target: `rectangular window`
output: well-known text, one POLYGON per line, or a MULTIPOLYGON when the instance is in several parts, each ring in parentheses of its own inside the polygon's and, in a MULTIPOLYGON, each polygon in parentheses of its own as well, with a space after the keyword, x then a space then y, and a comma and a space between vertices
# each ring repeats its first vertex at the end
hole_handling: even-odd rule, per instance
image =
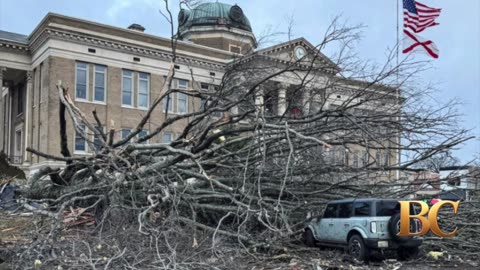
POLYGON ((395 215, 395 214, 400 212, 400 205, 397 201, 383 200, 382 201, 378 201, 376 204, 376 216, 390 216, 395 215))
POLYGON ((366 166, 368 163, 368 152, 364 151, 362 151, 362 166, 366 166))
POLYGON ((338 149, 336 149, 335 156, 335 164, 340 165, 344 165, 345 163, 345 149, 342 147, 338 147, 338 149))
POLYGON ((97 102, 101 102, 105 103, 106 101, 106 67, 104 66, 99 65, 95 65, 94 84, 94 96, 93 100, 97 102))
POLYGON ((88 64, 86 63, 76 63, 76 96, 75 94, 76 99, 83 100, 88 100, 88 64))
MULTIPOLYGON (((137 135, 138 139, 140 139, 148 135, 148 131, 147 130, 144 130, 140 131, 137 135)), ((140 143, 144 144, 148 143, 148 139, 147 141, 142 142, 140 143)))
POLYGON ((96 129, 93 139, 93 143, 96 151, 100 151, 103 145, 100 138, 101 138, 101 133, 104 132, 104 127, 100 126, 97 126, 96 129))
POLYGON ((124 139, 131 133, 131 129, 125 128, 121 130, 121 138, 124 139))
POLYGON ((123 70, 122 77, 122 105, 129 106, 133 106, 133 71, 123 70))
POLYGON ((353 167, 358 168, 359 164, 359 152, 357 151, 354 152, 353 161, 353 167))
POLYGON ((338 217, 341 218, 349 218, 351 216, 352 210, 352 203, 342 203, 340 204, 339 205, 339 213, 338 217))
POLYGON ((353 206, 354 210, 354 216, 370 216, 370 214, 371 204, 368 202, 355 202, 353 206))
POLYGON ((182 114, 183 113, 187 113, 187 95, 183 93, 177 93, 177 109, 178 113, 182 114))
POLYGON ((171 113, 173 112, 173 95, 167 95, 169 96, 165 96, 162 101, 163 111, 164 112, 166 112, 167 110, 167 101, 168 99, 168 112, 171 113))
POLYGON ((15 153, 17 154, 21 152, 22 148, 22 138, 23 138, 22 134, 22 130, 20 129, 15 132, 15 153))
POLYGON ((188 81, 187 80, 183 80, 179 79, 178 82, 178 88, 181 89, 187 89, 188 85, 188 81))
POLYGON ((162 138, 162 143, 166 144, 170 144, 173 140, 173 134, 170 132, 164 132, 162 138))
POLYGON ((377 151, 376 154, 376 163, 378 167, 382 166, 383 165, 382 161, 382 157, 381 152, 377 151))
POLYGON ((328 204, 326 208, 324 213, 323 218, 336 218, 337 214, 337 209, 338 204, 328 204))
POLYGON ((83 133, 81 133, 80 134, 78 130, 75 130, 75 151, 78 152, 86 152, 86 147, 87 149, 85 137, 86 135, 85 125, 81 125, 77 128, 83 133))
POLYGON ((209 84, 205 83, 200 83, 201 89, 204 90, 209 90, 209 84))
POLYGON ((238 54, 242 53, 241 52, 241 48, 239 46, 231 45, 230 43, 230 52, 238 54))
POLYGON ((149 93, 150 89, 149 84, 149 74, 143 73, 139 73, 138 90, 138 102, 137 106, 141 108, 148 108, 149 104, 149 93))

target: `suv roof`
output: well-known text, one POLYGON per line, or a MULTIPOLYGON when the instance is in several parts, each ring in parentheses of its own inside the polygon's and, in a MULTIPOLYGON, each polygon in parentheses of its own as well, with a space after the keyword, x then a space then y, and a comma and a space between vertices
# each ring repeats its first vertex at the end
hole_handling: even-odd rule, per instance
POLYGON ((391 201, 399 201, 396 199, 391 199, 373 198, 346 198, 348 199, 344 199, 329 201, 328 204, 335 203, 340 203, 357 202, 363 202, 368 201, 372 202, 377 201, 386 201, 384 200, 391 201))

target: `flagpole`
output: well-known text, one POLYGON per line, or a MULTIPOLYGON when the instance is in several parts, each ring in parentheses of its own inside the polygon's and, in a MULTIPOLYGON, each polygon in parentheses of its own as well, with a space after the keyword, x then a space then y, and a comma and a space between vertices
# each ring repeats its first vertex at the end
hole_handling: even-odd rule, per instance
MULTIPOLYGON (((396 3, 397 7, 396 8, 396 32, 397 36, 396 49, 396 65, 398 69, 399 60, 399 50, 400 45, 399 40, 400 40, 399 35, 399 0, 397 0, 396 3)), ((398 83, 398 70, 397 71, 397 85, 398 83)))
MULTIPOLYGON (((396 70, 397 68, 396 75, 396 82, 397 86, 396 87, 399 87, 399 71, 398 67, 399 63, 399 51, 400 47, 399 38, 399 11, 400 13, 399 6, 399 0, 397 0, 396 3, 396 33, 397 37, 396 48, 396 70)), ((400 138, 398 138, 398 143, 397 148, 398 146, 397 155, 397 162, 399 166, 401 162, 401 160, 400 145, 400 138)), ((395 174, 396 180, 397 183, 400 179, 400 171, 396 170, 395 174)), ((399 91, 401 91, 397 88, 396 93, 397 102, 399 102, 399 91)))

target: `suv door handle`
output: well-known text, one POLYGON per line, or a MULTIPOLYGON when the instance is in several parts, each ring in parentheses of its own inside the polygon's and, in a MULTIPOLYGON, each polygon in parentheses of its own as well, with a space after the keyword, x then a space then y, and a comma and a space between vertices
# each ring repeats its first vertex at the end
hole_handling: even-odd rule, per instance
POLYGON ((329 226, 333 226, 335 224, 331 223, 330 222, 329 226))

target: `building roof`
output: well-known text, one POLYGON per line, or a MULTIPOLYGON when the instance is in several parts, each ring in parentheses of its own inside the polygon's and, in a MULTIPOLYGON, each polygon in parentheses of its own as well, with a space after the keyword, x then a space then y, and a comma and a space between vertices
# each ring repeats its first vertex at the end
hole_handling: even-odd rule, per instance
POLYGON ((19 43, 28 44, 28 36, 20 34, 0 30, 0 39, 2 40, 6 40, 15 42, 19 43))
POLYGON ((178 20, 180 28, 180 31, 188 29, 194 26, 203 26, 207 25, 232 27, 252 32, 252 28, 248 19, 238 5, 233 5, 217 2, 210 2, 208 3, 203 3, 195 7, 190 10, 184 9, 181 10, 178 16, 178 20))

